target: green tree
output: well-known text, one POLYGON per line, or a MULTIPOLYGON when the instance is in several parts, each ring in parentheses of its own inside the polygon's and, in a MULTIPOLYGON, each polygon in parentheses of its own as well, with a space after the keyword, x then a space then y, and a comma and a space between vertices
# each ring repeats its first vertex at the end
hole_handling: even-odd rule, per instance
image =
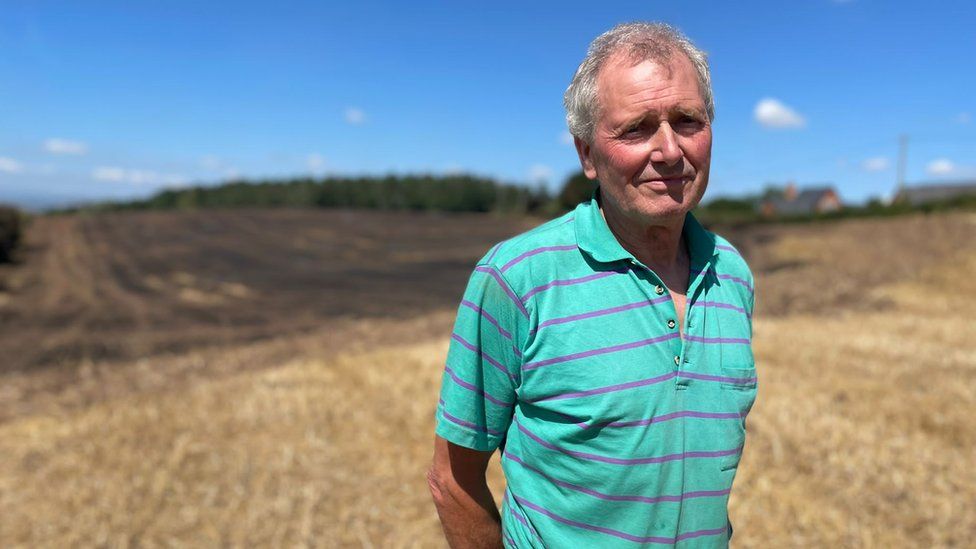
POLYGON ((597 181, 588 179, 582 171, 579 171, 569 177, 564 184, 558 196, 558 203, 561 209, 565 211, 571 210, 581 203, 590 199, 598 185, 597 181))

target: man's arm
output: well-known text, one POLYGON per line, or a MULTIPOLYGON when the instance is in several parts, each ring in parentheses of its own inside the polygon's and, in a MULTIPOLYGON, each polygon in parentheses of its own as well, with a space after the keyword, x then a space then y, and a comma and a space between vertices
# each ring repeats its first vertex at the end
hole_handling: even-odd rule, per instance
POLYGON ((427 474, 428 484, 448 542, 452 548, 487 548, 496 549, 502 547, 501 521, 499 512, 487 483, 485 474, 492 452, 477 451, 457 445, 435 435, 433 463, 427 474))

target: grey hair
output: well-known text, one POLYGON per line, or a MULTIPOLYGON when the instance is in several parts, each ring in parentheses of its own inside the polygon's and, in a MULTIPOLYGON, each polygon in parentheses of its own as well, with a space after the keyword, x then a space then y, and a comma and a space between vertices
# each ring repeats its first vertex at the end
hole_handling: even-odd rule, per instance
POLYGON ((675 52, 683 53, 690 61, 695 69, 701 96, 705 104, 707 115, 710 121, 714 120, 714 104, 707 55, 677 29, 664 23, 633 22, 618 25, 596 38, 590 45, 586 56, 582 61, 564 95, 564 104, 566 111, 566 120, 571 134, 591 144, 599 107, 597 78, 600 72, 609 59, 619 52, 627 53, 633 61, 638 62, 648 59, 663 63, 671 59, 675 52))

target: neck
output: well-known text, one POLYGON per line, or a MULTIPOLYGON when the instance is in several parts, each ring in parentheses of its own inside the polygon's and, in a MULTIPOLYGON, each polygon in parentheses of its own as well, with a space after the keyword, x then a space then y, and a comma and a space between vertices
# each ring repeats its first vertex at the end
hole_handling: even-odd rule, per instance
POLYGON ((684 216, 673 219, 667 219, 650 222, 633 220, 601 205, 601 212, 607 222, 608 226, 623 248, 629 252, 644 265, 655 271, 669 272, 687 263, 688 257, 682 238, 684 216))

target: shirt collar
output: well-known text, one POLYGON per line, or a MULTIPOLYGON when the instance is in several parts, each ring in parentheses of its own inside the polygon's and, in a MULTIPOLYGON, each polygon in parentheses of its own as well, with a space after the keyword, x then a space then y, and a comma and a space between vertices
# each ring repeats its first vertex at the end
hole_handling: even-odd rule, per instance
MULTIPOLYGON (((635 259, 631 253, 624 249, 609 228, 600 210, 598 199, 599 188, 597 189, 590 200, 582 203, 575 209, 574 222, 578 247, 596 261, 606 263, 635 259)), ((686 214, 682 230, 689 249, 690 258, 692 266, 703 266, 708 264, 717 253, 713 236, 705 230, 690 212, 686 214)))

